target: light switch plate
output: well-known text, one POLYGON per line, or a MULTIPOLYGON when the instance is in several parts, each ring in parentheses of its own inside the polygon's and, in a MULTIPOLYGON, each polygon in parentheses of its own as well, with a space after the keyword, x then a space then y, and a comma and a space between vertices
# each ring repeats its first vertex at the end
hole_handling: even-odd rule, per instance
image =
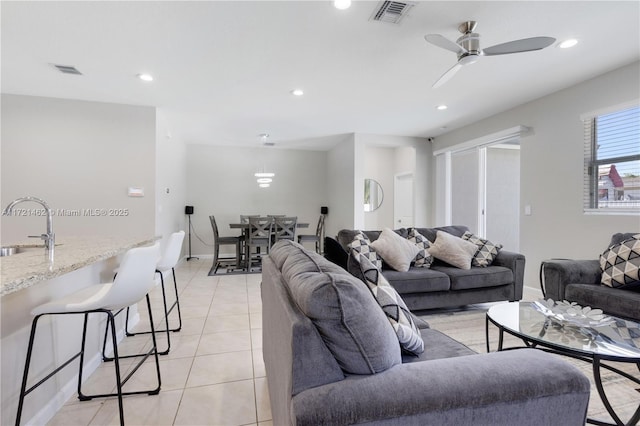
POLYGON ((144 197, 144 188, 140 187, 129 187, 128 190, 128 196, 131 197, 144 197))

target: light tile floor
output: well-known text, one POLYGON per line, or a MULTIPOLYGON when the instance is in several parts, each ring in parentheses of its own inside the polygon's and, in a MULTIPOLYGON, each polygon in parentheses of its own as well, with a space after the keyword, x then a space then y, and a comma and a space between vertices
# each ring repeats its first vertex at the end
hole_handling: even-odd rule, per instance
MULTIPOLYGON (((181 261, 176 270, 184 326, 180 332, 171 334, 171 349, 168 355, 160 357, 162 389, 159 395, 126 396, 124 403, 126 425, 248 425, 271 426, 271 412, 261 348, 261 322, 260 274, 208 277, 211 259, 181 261)), ((98 399, 81 403, 74 395, 48 424, 50 425, 119 425, 117 399, 98 399)), ((87 392, 110 392, 115 386, 113 363, 103 363, 86 382, 87 392)), ((152 388, 156 384, 155 365, 152 360, 148 360, 125 386, 125 390, 152 388)), ((137 335, 125 339, 119 346, 121 353, 131 353, 150 346, 150 335, 137 335)), ((154 322, 161 322, 161 293, 158 287, 152 295, 154 322)), ((140 306, 141 320, 136 329, 148 329, 146 307, 140 306)), ((157 341, 160 351, 166 347, 166 337, 160 336, 157 341)), ((171 279, 164 283, 172 295, 173 283, 171 279)), ((124 369, 130 368, 134 360, 123 360, 124 369)), ((172 312, 170 326, 174 327, 175 316, 172 312)))

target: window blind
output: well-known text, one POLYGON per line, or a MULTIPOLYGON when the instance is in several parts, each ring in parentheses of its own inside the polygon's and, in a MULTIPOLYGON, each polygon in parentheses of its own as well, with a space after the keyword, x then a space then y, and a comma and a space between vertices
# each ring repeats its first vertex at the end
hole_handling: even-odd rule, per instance
POLYGON ((584 131, 584 162, 583 201, 585 210, 640 211, 640 107, 635 106, 622 110, 585 118, 583 119, 584 131))

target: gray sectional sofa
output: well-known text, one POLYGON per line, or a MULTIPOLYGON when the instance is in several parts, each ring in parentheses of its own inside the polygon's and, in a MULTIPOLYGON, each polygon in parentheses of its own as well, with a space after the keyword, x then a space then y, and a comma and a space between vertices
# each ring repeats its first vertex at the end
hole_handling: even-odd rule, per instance
POLYGON ((403 355, 392 327, 367 286, 340 267, 290 241, 281 241, 273 246, 268 257, 263 259, 262 286, 263 352, 274 425, 345 425, 349 424, 392 425, 583 425, 585 421, 590 389, 589 379, 577 369, 559 357, 534 349, 522 349, 486 354, 476 354, 466 346, 425 325, 419 330, 427 348, 419 357, 403 355))
MULTIPOLYGON (((383 275, 402 297, 408 307, 411 311, 461 306, 469 304, 502 301, 516 301, 522 299, 525 257, 521 254, 501 250, 490 267, 473 267, 469 270, 460 269, 437 260, 428 268, 411 267, 408 272, 399 272, 383 265, 383 275)), ((358 266, 349 260, 349 245, 358 231, 354 230, 341 230, 334 240, 328 236, 325 240, 325 257, 358 276, 358 266)), ((431 241, 435 242, 437 230, 444 231, 459 237, 469 230, 466 226, 447 226, 434 228, 415 228, 419 233, 431 241)), ((372 242, 379 237, 380 231, 363 231, 372 242)), ((394 231, 406 238, 409 229, 402 228, 394 231)))
MULTIPOLYGON (((590 260, 555 259, 544 261, 541 267, 541 277, 546 298, 550 298, 557 301, 566 300, 577 303, 582 306, 588 306, 601 309, 608 314, 637 321, 640 321, 640 287, 625 289, 613 288, 601 285, 602 269, 601 271, 599 260, 590 260)), ((637 233, 617 233, 612 236, 609 247, 614 245, 633 236, 637 233)))

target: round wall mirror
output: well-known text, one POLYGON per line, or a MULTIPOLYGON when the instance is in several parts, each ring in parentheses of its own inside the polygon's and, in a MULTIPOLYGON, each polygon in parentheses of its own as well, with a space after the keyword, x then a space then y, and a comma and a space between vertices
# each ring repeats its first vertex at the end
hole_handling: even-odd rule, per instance
POLYGON ((364 212, 371 212, 379 208, 383 202, 383 198, 384 194, 381 186, 378 182, 372 179, 364 179, 364 212))

